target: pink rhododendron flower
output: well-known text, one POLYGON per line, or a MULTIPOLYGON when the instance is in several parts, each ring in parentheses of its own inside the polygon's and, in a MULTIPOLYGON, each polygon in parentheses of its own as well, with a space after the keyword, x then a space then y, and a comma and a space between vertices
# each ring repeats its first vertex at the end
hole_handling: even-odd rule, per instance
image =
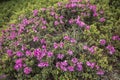
POLYGON ((64 23, 61 19, 60 22, 61 24, 65 24, 64 23))
POLYGON ((74 19, 70 19, 69 22, 69 24, 73 24, 74 23, 74 19))
POLYGON ((24 55, 21 51, 17 51, 16 54, 16 56, 21 57, 24 55))
POLYGON ((54 23, 55 26, 59 25, 59 23, 60 22, 56 21, 54 23))
POLYGON ((60 2, 57 3, 59 7, 63 4, 60 2))
POLYGON ((31 73, 32 69, 31 67, 25 67, 24 69, 24 73, 27 75, 31 73))
POLYGON ((29 50, 26 51, 26 56, 32 56, 32 52, 29 50))
POLYGON ((50 12, 50 15, 53 16, 55 15, 55 12, 50 12))
POLYGON ((105 22, 105 18, 103 17, 98 20, 101 22, 105 22))
POLYGON ((95 53, 96 46, 93 46, 87 49, 93 54, 94 53, 95 53))
POLYGON ((53 56, 53 52, 49 51, 48 50, 47 55, 48 57, 52 57, 53 56))
POLYGON ((72 43, 76 43, 77 41, 73 38, 71 38, 70 42, 72 43))
POLYGON ((88 66, 92 68, 94 68, 96 63, 95 62, 91 62, 87 61, 86 64, 88 66))
POLYGON ((64 40, 70 40, 70 37, 68 36, 64 36, 64 40))
POLYGON ((65 17, 61 15, 59 18, 62 19, 65 17))
POLYGON ((67 71, 67 68, 65 66, 61 65, 60 64, 60 69, 64 71, 67 71))
POLYGON ((95 65, 96 69, 99 70, 101 68, 97 65, 95 65))
POLYGON ((72 50, 68 50, 67 52, 69 55, 73 55, 73 51, 72 50))
POLYGON ((72 58, 72 60, 71 60, 74 64, 78 62, 78 59, 76 58, 72 58))
POLYGON ((104 75, 105 72, 102 70, 98 70, 96 74, 100 75, 104 75))
POLYGON ((48 67, 49 65, 49 63, 47 62, 40 62, 38 65, 38 67, 43 68, 44 67, 48 67))
POLYGON ((42 39, 40 40, 41 44, 46 44, 46 43, 45 39, 42 39))
POLYGON ((34 35, 33 40, 35 42, 39 40, 39 39, 36 35, 36 38, 34 35))
POLYGON ((42 45, 42 49, 46 49, 46 45, 42 45))
POLYGON ((100 42, 101 45, 105 45, 106 44, 106 40, 105 39, 101 39, 100 42))
POLYGON ((18 71, 19 70, 21 69, 23 65, 21 64, 15 64, 14 67, 14 69, 18 71))
POLYGON ((59 46, 55 41, 54 43, 54 47, 56 50, 59 46))
POLYGON ((68 63, 65 59, 64 61, 60 63, 60 65, 65 66, 69 65, 68 64, 68 63))
POLYGON ((57 62, 56 65, 57 68, 61 67, 60 66, 60 62, 57 62))
POLYGON ((98 15, 98 13, 94 12, 93 15, 95 17, 99 16, 98 15))
POLYGON ((59 47, 62 48, 63 48, 64 44, 63 42, 60 42, 59 47))
POLYGON ((90 30, 90 26, 86 26, 85 28, 86 30, 90 30))
POLYGON ((44 29, 48 28, 45 26, 40 27, 43 29, 44 29))
POLYGON ((18 58, 15 62, 14 69, 18 71, 20 69, 23 67, 23 62, 22 64, 23 59, 21 57, 19 60, 18 58))
POLYGON ((13 55, 13 51, 9 49, 7 51, 8 56, 11 57, 13 55))
POLYGON ((119 40, 119 36, 117 35, 113 36, 112 35, 112 40, 119 40))
POLYGON ((33 16, 37 16, 39 11, 35 9, 34 11, 33 9, 33 16))
POLYGON ((60 52, 57 56, 58 59, 63 59, 64 58, 64 54, 60 54, 60 52))
POLYGON ((88 50, 90 48, 88 46, 84 45, 83 48, 84 50, 88 50))
POLYGON ((69 66, 67 67, 68 71, 72 72, 73 70, 74 72, 74 66, 69 66))
POLYGON ((112 45, 108 45, 106 48, 108 49, 110 54, 114 54, 115 53, 115 49, 112 45))
POLYGON ((27 49, 26 46, 27 45, 22 45, 21 51, 22 50, 23 51, 27 49))
POLYGON ((78 71, 82 71, 83 69, 82 64, 83 63, 79 62, 77 64, 77 69, 78 71))

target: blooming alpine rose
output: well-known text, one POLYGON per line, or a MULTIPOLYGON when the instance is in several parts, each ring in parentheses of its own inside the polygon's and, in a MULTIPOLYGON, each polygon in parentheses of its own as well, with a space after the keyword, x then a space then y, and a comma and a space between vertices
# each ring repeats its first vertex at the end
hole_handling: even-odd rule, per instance
POLYGON ((119 40, 119 36, 117 35, 113 36, 112 35, 112 40, 119 40))
POLYGON ((105 72, 103 70, 99 70, 95 73, 99 75, 104 75, 105 72))
POLYGON ((67 52, 69 55, 73 55, 73 51, 69 49, 67 52))
POLYGON ((77 41, 73 38, 71 38, 70 42, 72 43, 76 43, 77 41))
POLYGON ((78 71, 82 71, 83 70, 82 63, 81 62, 77 62, 77 69, 78 71))
POLYGON ((9 49, 7 51, 8 56, 11 57, 13 55, 13 51, 9 49))
POLYGON ((32 52, 29 50, 26 51, 26 56, 32 56, 32 52))
POLYGON ((24 55, 21 51, 17 51, 16 54, 16 56, 21 57, 24 55))
POLYGON ((60 65, 67 66, 68 64, 68 63, 65 59, 64 61, 60 63, 60 65))
POLYGON ((42 45, 42 49, 46 49, 46 45, 42 45))
POLYGON ((46 29, 47 27, 46 26, 42 26, 41 29, 46 29))
POLYGON ((23 60, 24 59, 20 58, 15 61, 14 69, 18 71, 20 69, 23 67, 23 62, 22 64, 23 60))
POLYGON ((53 52, 49 51, 48 50, 47 55, 48 57, 52 57, 53 56, 53 52))
POLYGON ((39 11, 36 9, 34 10, 33 11, 33 16, 37 16, 39 11))
POLYGON ((38 41, 40 39, 36 36, 34 36, 33 39, 34 42, 38 41))
POLYGON ((18 71, 19 70, 23 67, 23 64, 19 63, 20 64, 15 64, 14 67, 14 69, 18 71))
POLYGON ((15 61, 16 65, 17 64, 21 63, 22 65, 23 59, 21 58, 17 59, 15 61))
POLYGON ((84 45, 83 48, 84 50, 88 50, 90 48, 86 45, 84 45))
POLYGON ((108 49, 110 54, 114 54, 115 53, 115 49, 112 45, 108 45, 106 48, 108 49))
POLYGON ((66 67, 62 65, 60 65, 60 69, 64 71, 67 71, 67 67, 66 67))
POLYGON ((59 47, 62 48, 63 48, 64 44, 63 42, 60 42, 59 47))
POLYGON ((45 39, 41 39, 40 42, 42 44, 46 44, 46 40, 45 39))
POLYGON ((43 68, 44 67, 48 67, 49 65, 49 63, 47 62, 40 62, 38 65, 38 67, 43 68))
POLYGON ((69 66, 67 67, 68 71, 72 72, 73 70, 74 72, 74 66, 69 66))
POLYGON ((60 54, 60 52, 57 56, 58 59, 63 59, 64 58, 64 54, 60 54))
POLYGON ((59 25, 59 23, 60 22, 56 21, 54 23, 55 26, 59 25))
POLYGON ((97 17, 98 15, 97 11, 96 13, 95 11, 93 14, 94 17, 97 17))
POLYGON ((105 18, 103 17, 104 18, 100 18, 99 21, 101 22, 105 22, 105 18))
POLYGON ((59 46, 59 43, 58 45, 55 41, 54 43, 54 47, 56 50, 59 46))
POLYGON ((70 37, 68 36, 64 36, 64 40, 70 40, 70 37))
POLYGON ((101 39, 100 42, 101 45, 105 45, 106 44, 106 40, 105 39, 101 39))
POLYGON ((73 24, 74 23, 74 19, 70 19, 69 22, 69 24, 73 24))
POLYGON ((87 66, 91 67, 93 69, 94 68, 96 63, 94 62, 90 62, 88 61, 86 62, 87 66))
POLYGON ((31 67, 25 67, 24 69, 24 73, 27 75, 31 73, 32 69, 31 67))
POLYGON ((85 28, 86 30, 90 30, 90 26, 87 25, 85 28))
POLYGON ((72 64, 73 62, 74 64, 78 62, 78 59, 76 58, 72 58, 71 62, 72 60, 72 64))
POLYGON ((95 52, 96 46, 91 46, 93 47, 88 48, 88 51, 90 51, 90 53, 94 54, 95 52))

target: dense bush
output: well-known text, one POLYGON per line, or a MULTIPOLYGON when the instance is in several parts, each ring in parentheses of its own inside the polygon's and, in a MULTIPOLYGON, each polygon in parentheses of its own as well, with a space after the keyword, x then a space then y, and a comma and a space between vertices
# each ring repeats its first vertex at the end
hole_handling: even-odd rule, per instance
POLYGON ((22 80, 35 79, 48 80, 46 79, 57 80, 76 80, 80 79, 85 80, 96 80, 100 79, 108 72, 112 70, 113 64, 118 62, 120 49, 119 46, 120 37, 117 32, 113 32, 114 34, 111 33, 113 29, 113 25, 108 26, 111 22, 102 8, 93 4, 89 2, 85 2, 81 0, 68 0, 70 1, 65 4, 61 2, 60 2, 54 7, 47 8, 43 8, 40 10, 34 9, 31 14, 29 12, 25 15, 20 16, 18 19, 17 23, 13 24, 11 24, 10 28, 7 29, 2 31, 2 35, 0 39, 0 47, 2 62, 3 66, 1 66, 1 72, 7 75, 8 79, 17 79, 22 80))

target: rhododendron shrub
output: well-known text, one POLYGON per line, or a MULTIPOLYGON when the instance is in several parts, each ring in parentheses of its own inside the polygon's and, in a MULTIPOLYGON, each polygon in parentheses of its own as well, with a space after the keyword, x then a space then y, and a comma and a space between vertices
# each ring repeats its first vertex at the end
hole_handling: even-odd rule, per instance
MULTIPOLYGON (((59 2, 57 7, 43 8, 40 10, 35 9, 32 13, 28 14, 31 16, 23 16, 19 18, 18 23, 12 24, 11 24, 9 29, 3 31, 0 40, 0 50, 3 57, 7 57, 8 58, 2 62, 4 62, 3 71, 9 78, 20 79, 38 79, 45 80, 49 79, 53 80, 76 79, 74 80, 81 79, 98 79, 111 69, 110 63, 108 62, 110 57, 107 56, 112 56, 117 53, 116 52, 115 46, 104 38, 99 38, 101 31, 98 29, 102 26, 105 25, 107 19, 104 16, 104 11, 100 9, 95 5, 90 3, 91 2, 85 2, 81 0, 70 0, 66 3, 59 2)), ((111 36, 111 40, 119 40, 120 36, 111 36)))

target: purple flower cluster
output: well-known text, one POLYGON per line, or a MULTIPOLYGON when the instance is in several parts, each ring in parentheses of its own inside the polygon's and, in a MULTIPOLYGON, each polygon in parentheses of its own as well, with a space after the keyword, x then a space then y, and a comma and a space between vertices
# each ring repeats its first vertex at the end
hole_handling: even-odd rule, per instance
POLYGON ((111 45, 109 45, 106 47, 107 51, 108 49, 110 54, 114 54, 115 52, 115 48, 111 45))
POLYGON ((23 67, 23 59, 21 57, 19 60, 18 58, 15 62, 14 69, 18 71, 19 70, 23 67))
POLYGON ((38 67, 43 68, 44 67, 48 67, 49 66, 48 62, 40 62, 38 65, 38 67))
POLYGON ((32 69, 31 67, 25 67, 24 69, 24 73, 27 75, 31 73, 32 69))
POLYGON ((59 44, 55 42, 54 41, 54 45, 53 45, 55 49, 60 48, 58 47, 63 48, 64 47, 64 43, 62 42, 59 43, 59 44))
POLYGON ((70 36, 64 36, 64 38, 63 39, 71 42, 72 43, 76 43, 77 41, 73 38, 68 37, 70 36))
POLYGON ((100 42, 101 45, 105 45, 106 44, 106 40, 105 39, 101 39, 100 42))
POLYGON ((114 35, 113 37, 112 35, 112 40, 120 40, 120 36, 118 35, 114 35))
POLYGON ((93 62, 87 61, 86 64, 87 66, 93 69, 93 68, 96 69, 97 72, 95 73, 99 75, 104 75, 104 71, 101 69, 100 68, 95 62, 93 62))
POLYGON ((9 49, 7 51, 8 56, 11 57, 13 55, 13 51, 9 49))
POLYGON ((86 46, 83 46, 84 51, 85 50, 87 50, 91 53, 94 54, 97 47, 95 46, 93 46, 89 47, 85 45, 86 46))
POLYGON ((72 66, 68 64, 68 62, 69 61, 65 60, 62 62, 58 62, 56 63, 56 67, 61 69, 63 71, 70 71, 71 72, 77 70, 78 71, 82 71, 83 70, 82 63, 83 62, 78 62, 78 59, 76 58, 74 58, 70 61, 74 63, 73 64, 72 66))

